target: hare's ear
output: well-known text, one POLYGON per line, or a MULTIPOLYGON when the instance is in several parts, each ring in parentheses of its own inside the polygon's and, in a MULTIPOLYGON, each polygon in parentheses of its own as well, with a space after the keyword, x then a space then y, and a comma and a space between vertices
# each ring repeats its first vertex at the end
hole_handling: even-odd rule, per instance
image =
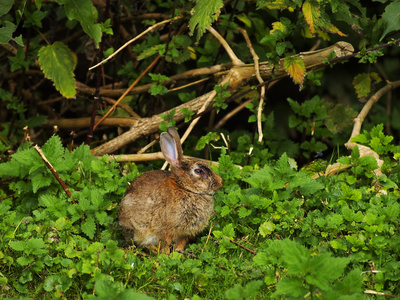
POLYGON ((161 147, 162 152, 165 158, 171 165, 178 168, 182 159, 183 155, 182 149, 178 132, 172 127, 168 127, 168 132, 165 132, 161 133, 160 141, 161 147))

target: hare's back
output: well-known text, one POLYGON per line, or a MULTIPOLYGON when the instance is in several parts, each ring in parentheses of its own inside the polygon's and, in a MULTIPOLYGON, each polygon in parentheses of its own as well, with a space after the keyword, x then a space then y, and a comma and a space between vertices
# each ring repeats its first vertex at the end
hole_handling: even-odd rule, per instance
POLYGON ((133 222, 140 223, 139 226, 147 226, 151 218, 161 205, 158 194, 162 185, 165 184, 165 180, 169 177, 169 172, 157 170, 149 171, 141 175, 134 180, 127 189, 126 193, 120 204, 119 211, 120 226, 132 227, 131 223, 133 222))
POLYGON ((161 187, 166 184, 164 183, 170 175, 170 172, 158 170, 152 170, 144 173, 135 179, 130 185, 127 190, 122 202, 128 202, 132 205, 151 205, 160 197, 157 197, 161 187))

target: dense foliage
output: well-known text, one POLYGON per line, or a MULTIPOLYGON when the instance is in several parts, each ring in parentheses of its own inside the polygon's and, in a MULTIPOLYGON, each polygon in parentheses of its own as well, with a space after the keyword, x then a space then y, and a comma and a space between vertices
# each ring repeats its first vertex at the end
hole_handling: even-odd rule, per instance
MULTIPOLYGON (((295 0, 224 1, 219 0, 175 1, 72 0, 36 1, 2 0, 0 8, 0 297, 27 299, 270 299, 381 299, 400 295, 400 191, 399 101, 395 101, 400 65, 399 53, 400 1, 343 1, 295 0), (129 183, 143 171, 161 167, 161 162, 143 163, 122 163, 119 156, 95 156, 96 147, 114 141, 117 146, 105 153, 135 153, 170 125, 181 126, 201 119, 184 144, 184 154, 209 158, 219 162, 215 169, 224 180, 224 186, 215 196, 215 210, 208 228, 187 246, 185 253, 154 254, 124 243, 117 220, 117 207, 129 183), (257 64, 256 56, 272 68, 256 81, 255 69, 249 81, 235 85, 224 76, 242 63, 257 64), (339 41, 350 43, 356 50, 350 55, 338 57, 336 51, 323 56, 324 62, 312 69, 305 61, 306 51, 329 47, 339 41), (213 95, 211 107, 197 115, 201 107, 195 108, 204 95, 213 95), (127 126, 138 137, 122 144, 118 138, 127 126), (115 56, 99 67, 87 70, 110 55, 115 56)), ((148 151, 158 151, 158 145, 151 145, 148 151)))

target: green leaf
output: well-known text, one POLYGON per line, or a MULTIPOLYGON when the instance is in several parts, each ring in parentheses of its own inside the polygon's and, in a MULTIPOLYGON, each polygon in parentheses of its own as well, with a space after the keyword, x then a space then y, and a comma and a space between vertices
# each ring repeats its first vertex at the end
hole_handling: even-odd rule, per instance
POLYGON ((29 253, 36 255, 46 253, 47 251, 47 249, 42 249, 46 247, 46 245, 42 238, 31 238, 27 241, 27 245, 26 247, 27 251, 29 248, 29 253))
POLYGON ((61 141, 60 137, 56 135, 54 135, 42 146, 42 150, 46 157, 53 165, 54 167, 54 162, 58 160, 62 160, 65 151, 61 141))
POLYGON ((262 236, 264 237, 271 234, 276 228, 276 226, 273 222, 269 221, 266 221, 259 227, 259 231, 262 236))
POLYGON ((190 121, 192 117, 195 113, 187 108, 184 108, 180 109, 180 111, 185 117, 185 121, 183 122, 187 122, 186 123, 190 121))
POLYGON ((97 20, 98 13, 91 0, 58 0, 59 4, 64 4, 66 16, 67 16, 69 20, 77 20, 81 25, 83 29, 94 41, 97 48, 99 47, 99 42, 101 41, 102 33, 100 24, 96 24, 97 20))
POLYGON ((8 44, 8 43, 12 38, 12 36, 16 28, 16 25, 11 22, 7 21, 4 22, 5 26, 1 27, 0 30, 0 44, 8 44))
POLYGON ((220 139, 220 135, 218 133, 214 132, 210 132, 206 135, 201 137, 198 141, 196 145, 196 149, 198 150, 202 150, 206 145, 213 141, 217 141, 220 139))
POLYGON ((400 29, 400 1, 393 1, 393 2, 386 6, 385 11, 382 15, 382 19, 384 22, 386 26, 384 31, 380 39, 381 40, 389 33, 393 31, 396 31, 400 29))
POLYGON ((279 281, 275 292, 274 295, 285 295, 293 297, 297 299, 303 299, 308 294, 308 290, 301 279, 296 277, 290 278, 291 277, 286 277, 284 278, 283 278, 279 281))
POLYGON ((227 290, 225 295, 228 300, 243 300, 250 299, 258 294, 259 290, 263 284, 263 282, 258 280, 256 281, 251 281, 244 287, 243 287, 239 284, 235 284, 234 287, 227 290))
POLYGON ((82 232, 86 234, 90 239, 93 239, 96 229, 96 226, 95 221, 93 216, 88 216, 85 221, 81 226, 82 232))
POLYGON ((14 3, 14 0, 2 0, 0 3, 0 16, 2 16, 8 13, 14 3))
POLYGON ((309 250, 302 245, 296 242, 293 242, 289 240, 285 240, 282 245, 282 258, 285 263, 288 267, 288 274, 295 274, 304 272, 305 268, 307 268, 310 262, 311 254, 309 250))
POLYGON ((149 75, 153 81, 158 82, 156 83, 161 83, 165 81, 169 81, 170 79, 170 78, 164 75, 160 74, 149 73, 149 75))
POLYGON ((151 86, 148 92, 152 95, 155 96, 160 95, 164 95, 168 93, 168 90, 165 86, 161 85, 156 85, 156 84, 151 86))
POLYGON ((217 20, 220 13, 220 10, 223 6, 223 0, 198 0, 192 12, 192 17, 189 24, 190 34, 192 35, 197 26, 197 40, 199 40, 206 30, 212 23, 213 21, 217 20))
POLYGON ((66 45, 61 42, 55 42, 53 45, 45 46, 40 49, 38 55, 40 66, 44 74, 48 79, 52 80, 57 90, 64 96, 68 98, 75 96, 76 92, 75 84, 75 80, 73 71, 75 67, 76 63, 74 56, 71 52, 66 45))
POLYGON ((374 73, 365 73, 359 74, 355 76, 352 83, 356 91, 358 99, 359 98, 365 97, 370 94, 372 88, 372 84, 373 80, 376 82, 380 82, 381 80, 378 74, 373 72, 374 73))
POLYGON ((10 243, 10 247, 14 250, 17 251, 24 251, 26 247, 26 243, 23 241, 13 241, 10 243))
POLYGON ((37 174, 32 175, 31 179, 32 183, 32 189, 33 193, 36 193, 40 188, 50 186, 50 185, 52 182, 52 175, 49 173, 44 173, 46 174, 41 173, 37 173, 37 174))
POLYGON ((21 266, 25 266, 33 262, 34 260, 34 258, 32 257, 20 257, 16 260, 21 266))

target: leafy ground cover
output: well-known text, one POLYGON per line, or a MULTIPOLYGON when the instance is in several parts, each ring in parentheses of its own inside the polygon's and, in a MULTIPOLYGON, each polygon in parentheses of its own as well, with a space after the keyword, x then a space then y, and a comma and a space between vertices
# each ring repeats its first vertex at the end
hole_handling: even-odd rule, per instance
MULTIPOLYGON (((304 297, 330 299, 365 299, 364 292, 369 290, 392 295, 399 294, 400 263, 398 250, 400 246, 399 225, 400 208, 398 187, 400 167, 387 159, 383 167, 385 175, 378 179, 373 172, 377 167, 376 159, 360 156, 356 147, 350 156, 338 159, 344 164, 352 166, 337 175, 313 179, 307 170, 298 170, 295 161, 284 154, 262 166, 254 165, 239 169, 224 148, 220 154, 218 171, 225 181, 224 188, 216 196, 214 214, 209 228, 186 248, 187 253, 180 253, 153 255, 124 244, 116 219, 117 206, 129 182, 140 173, 134 165, 127 165, 123 168, 117 163, 104 157, 100 159, 92 155, 88 146, 82 145, 71 152, 63 147, 59 138, 55 135, 41 149, 66 184, 72 195, 70 199, 56 181, 36 151, 24 143, 9 161, 0 165, 0 175, 8 184, 7 189, 1 190, 1 280, 3 297, 38 298, 72 298, 127 299, 134 296, 146 299, 244 299, 273 297, 287 299, 304 297), (379 191, 372 186, 377 179, 381 186, 379 191)), ((388 156, 399 155, 399 147, 378 145, 388 156)), ((362 140, 372 142, 371 133, 364 132, 362 140)), ((378 126, 371 132, 380 135, 382 127, 378 126)))

